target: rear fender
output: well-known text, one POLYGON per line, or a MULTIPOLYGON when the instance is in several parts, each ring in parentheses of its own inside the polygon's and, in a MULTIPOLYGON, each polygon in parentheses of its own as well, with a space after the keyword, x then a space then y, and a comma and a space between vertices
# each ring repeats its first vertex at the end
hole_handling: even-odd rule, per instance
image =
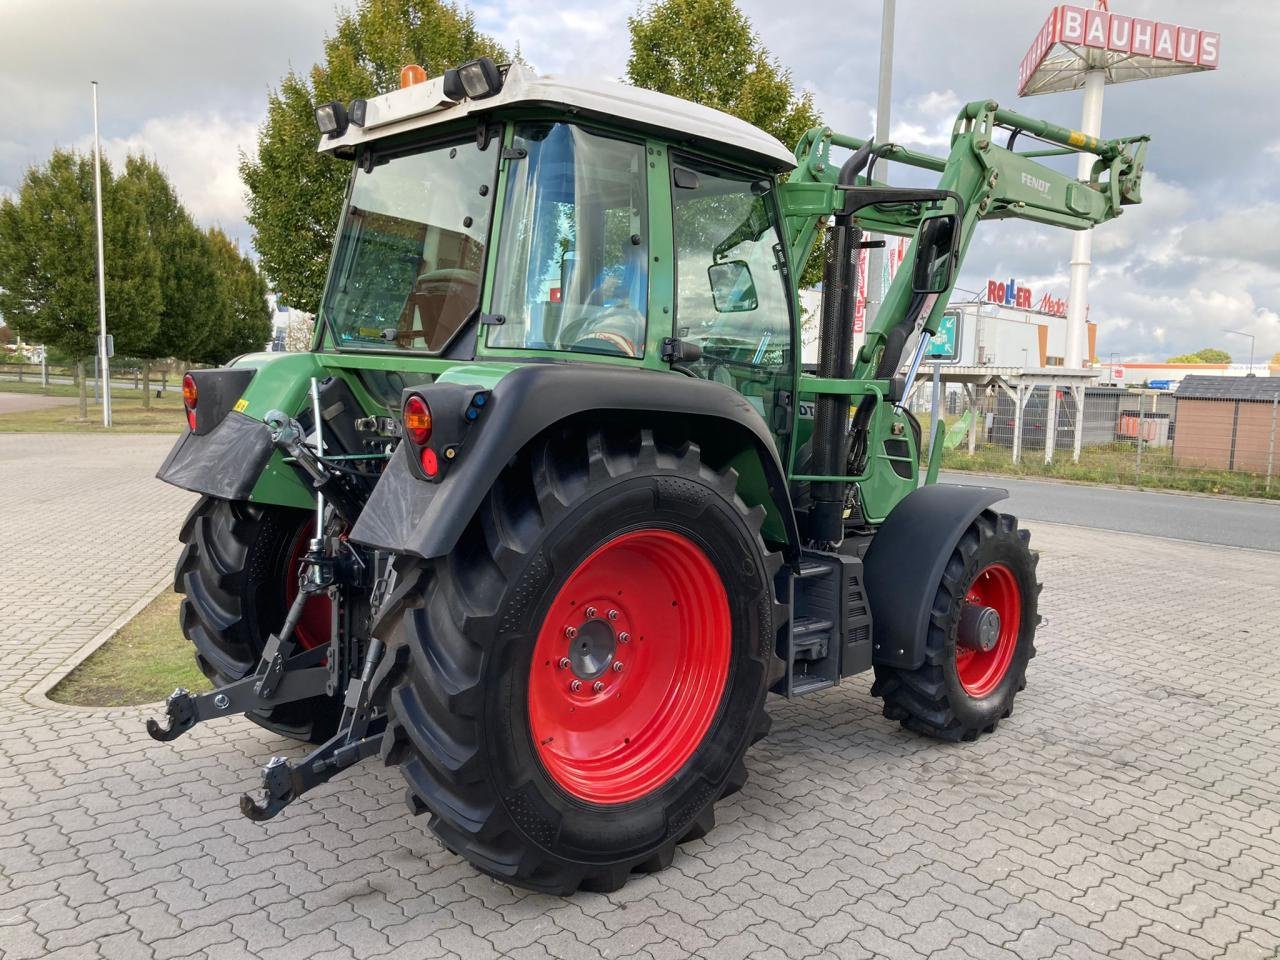
POLYGON ((436 422, 431 443, 452 445, 455 455, 450 461, 441 447, 439 461, 447 466, 438 482, 428 482, 410 459, 406 442, 400 445, 351 533, 352 539, 372 547, 428 558, 449 554, 504 468, 533 439, 553 425, 587 415, 605 422, 612 416, 642 417, 649 422, 674 418, 684 420, 696 438, 700 428, 712 427, 719 440, 742 438, 735 465, 744 480, 748 463, 763 480, 762 502, 777 521, 788 559, 799 557, 799 536, 776 446, 763 419, 743 396, 721 384, 662 372, 593 365, 589 363, 521 363, 496 382, 487 381, 468 386, 464 369, 450 374, 453 380, 409 389, 425 398, 436 422), (465 425, 453 422, 464 415, 470 395, 481 390, 490 391, 477 419, 465 425))
POLYGON ((224 368, 190 372, 197 385, 196 430, 185 430, 156 474, 166 483, 209 496, 307 508, 314 504, 314 495, 272 446, 268 429, 260 419, 268 409, 281 409, 294 416, 305 408, 311 377, 324 378, 331 375, 308 353, 251 354, 224 368))
POLYGON ((1004 489, 943 484, 936 484, 916 489, 897 504, 876 533, 864 559, 864 573, 873 624, 873 663, 908 670, 916 669, 923 663, 928 620, 937 588, 949 558, 966 529, 988 506, 1008 496, 1004 489))

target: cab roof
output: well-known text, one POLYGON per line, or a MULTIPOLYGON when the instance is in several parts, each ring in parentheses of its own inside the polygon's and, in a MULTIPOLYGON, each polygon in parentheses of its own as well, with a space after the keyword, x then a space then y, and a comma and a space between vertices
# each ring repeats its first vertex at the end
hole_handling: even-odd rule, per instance
POLYGON ((505 81, 500 92, 486 99, 453 101, 444 95, 442 76, 367 99, 364 127, 350 124, 341 137, 322 136, 318 150, 348 156, 360 145, 405 132, 446 124, 464 117, 487 114, 509 107, 546 107, 584 117, 632 126, 673 141, 749 159, 779 173, 797 165, 792 151, 774 137, 740 119, 720 111, 668 95, 621 83, 540 75, 518 62, 505 68, 505 81))

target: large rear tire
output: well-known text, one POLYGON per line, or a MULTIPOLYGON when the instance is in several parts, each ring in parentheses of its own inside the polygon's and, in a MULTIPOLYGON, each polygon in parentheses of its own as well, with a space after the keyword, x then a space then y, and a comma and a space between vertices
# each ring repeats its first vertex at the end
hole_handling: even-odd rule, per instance
MULTIPOLYGON (((298 565, 313 527, 313 516, 306 511, 204 497, 191 509, 179 536, 185 546, 175 570, 175 591, 184 595, 179 616, 184 634, 194 646, 198 666, 217 688, 242 678, 254 670, 269 635, 280 628, 297 590, 298 565)), ((320 696, 247 714, 251 720, 272 731, 303 742, 322 743, 335 732, 341 709, 340 698, 320 696)), ((295 637, 304 648, 328 642, 329 604, 326 598, 311 598, 295 637)))
POLYGON ((1019 528, 1015 517, 986 510, 967 528, 948 561, 934 598, 928 623, 924 663, 913 671, 877 665, 872 693, 884 699, 883 715, 918 733, 948 741, 968 741, 995 730, 1000 720, 1011 716, 1015 695, 1024 688, 1028 661, 1035 655, 1034 640, 1039 619, 1037 604, 1040 587, 1036 579, 1038 555, 1029 548, 1030 532, 1019 528))
POLYGON ((446 846, 499 880, 553 894, 618 889, 632 872, 667 867, 679 841, 703 836, 714 824, 713 803, 744 785, 746 748, 766 733, 765 691, 776 674, 776 632, 786 621, 772 589, 781 556, 768 551, 760 535, 763 508, 748 509, 736 495, 734 471, 715 472, 700 462, 698 446, 657 443, 650 433, 565 432, 524 452, 499 479, 451 556, 431 561, 400 558, 396 594, 381 635, 408 651, 408 668, 390 695, 385 758, 402 766, 413 811, 430 813, 430 827, 446 846))

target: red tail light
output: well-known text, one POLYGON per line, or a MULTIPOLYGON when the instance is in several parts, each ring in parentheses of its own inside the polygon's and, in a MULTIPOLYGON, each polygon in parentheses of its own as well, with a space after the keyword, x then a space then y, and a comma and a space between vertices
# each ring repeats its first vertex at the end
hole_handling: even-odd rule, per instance
POLYGON ((439 461, 435 450, 429 447, 424 447, 421 452, 420 462, 423 471, 426 476, 430 478, 435 478, 439 472, 439 461))
POLYGON ((403 411, 403 424, 406 436, 414 444, 420 446, 426 443, 430 439, 432 427, 432 419, 430 411, 425 401, 417 395, 412 395, 405 403, 403 411))
POLYGON ((195 410, 198 399, 198 392, 196 383, 191 375, 187 373, 182 380, 182 394, 188 425, 193 432, 196 428, 196 417, 195 410))

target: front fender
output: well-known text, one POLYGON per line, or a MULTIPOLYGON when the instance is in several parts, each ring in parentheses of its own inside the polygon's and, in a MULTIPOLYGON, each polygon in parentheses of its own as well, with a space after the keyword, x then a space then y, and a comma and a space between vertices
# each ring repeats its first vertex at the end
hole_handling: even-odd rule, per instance
POLYGON ((923 664, 928 619, 936 591, 951 553, 967 528, 988 506, 1009 496, 1004 489, 946 484, 936 484, 916 489, 895 506, 875 535, 864 559, 864 577, 872 613, 873 633, 873 663, 911 670, 923 664))
MULTIPOLYGON (((778 453, 765 422, 745 398, 722 384, 656 371, 608 367, 592 363, 522 363, 493 384, 482 416, 465 430, 457 456, 438 484, 421 479, 411 467, 404 442, 394 455, 351 533, 351 538, 369 546, 427 558, 449 554, 502 470, 521 449, 547 428, 572 416, 643 411, 661 417, 709 418, 723 431, 739 431, 754 450, 786 538, 788 560, 799 556, 799 535, 778 453)), ((414 388, 435 412, 456 417, 456 383, 466 379, 464 370, 450 378, 456 381, 414 388)))

